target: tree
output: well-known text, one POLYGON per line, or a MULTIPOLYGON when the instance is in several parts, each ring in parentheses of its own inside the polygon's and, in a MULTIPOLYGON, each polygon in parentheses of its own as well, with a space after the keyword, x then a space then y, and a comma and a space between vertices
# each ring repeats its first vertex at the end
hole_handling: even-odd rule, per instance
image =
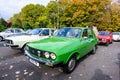
POLYGON ((0 18, 0 31, 4 31, 2 30, 6 29, 7 22, 2 18, 0 18))
POLYGON ((120 26, 119 28, 120 24, 120 5, 115 4, 109 8, 111 8, 112 17, 111 24, 111 30, 114 31, 120 31, 120 26))
POLYGON ((14 14, 14 16, 13 16, 11 21, 12 23, 12 27, 24 28, 22 25, 22 23, 20 19, 20 13, 18 14, 14 14))
POLYGON ((63 14, 61 18, 62 18, 61 21, 62 19, 62 23, 68 26, 70 26, 71 23, 73 26, 84 26, 89 25, 87 26, 92 26, 92 24, 94 24, 99 25, 99 29, 101 29, 101 26, 104 26, 110 24, 109 17, 111 16, 108 16, 109 14, 107 10, 106 11, 105 7, 110 4, 110 0, 98 1, 100 0, 69 0, 65 1, 67 0, 61 0, 67 3, 67 5, 65 6, 63 14), (105 4, 108 3, 107 5, 105 4))
POLYGON ((48 27, 57 27, 58 25, 57 26, 58 13, 58 5, 56 1, 52 1, 49 3, 48 4, 46 7, 46 13, 45 11, 47 18, 48 16, 49 21, 48 19, 49 23, 50 24, 52 25, 48 27))
POLYGON ((4 26, 8 25, 7 24, 7 22, 2 18, 0 18, 0 24, 4 26))
POLYGON ((40 27, 38 23, 39 18, 38 20, 39 17, 44 15, 45 7, 42 5, 36 4, 38 5, 30 4, 28 5, 26 5, 26 6, 22 8, 20 19, 22 22, 22 24, 25 28, 26 24, 28 27, 28 25, 32 28, 38 27, 39 26, 40 27))

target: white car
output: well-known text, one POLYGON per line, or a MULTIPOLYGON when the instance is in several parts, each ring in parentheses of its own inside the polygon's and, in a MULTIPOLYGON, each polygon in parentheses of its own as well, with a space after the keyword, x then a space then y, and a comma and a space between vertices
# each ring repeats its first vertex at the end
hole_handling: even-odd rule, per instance
POLYGON ((10 36, 13 35, 18 35, 24 33, 24 32, 25 31, 20 28, 7 28, 9 29, 4 30, 6 31, 0 32, 0 41, 4 40, 5 38, 10 36))
POLYGON ((8 46, 12 48, 13 49, 19 49, 24 50, 25 45, 29 42, 37 41, 42 39, 50 37, 54 31, 53 29, 47 28, 39 28, 31 30, 28 34, 26 34, 18 36, 7 37, 5 40, 5 46, 8 46))
POLYGON ((113 34, 113 40, 116 41, 120 41, 120 32, 115 32, 111 33, 113 34))

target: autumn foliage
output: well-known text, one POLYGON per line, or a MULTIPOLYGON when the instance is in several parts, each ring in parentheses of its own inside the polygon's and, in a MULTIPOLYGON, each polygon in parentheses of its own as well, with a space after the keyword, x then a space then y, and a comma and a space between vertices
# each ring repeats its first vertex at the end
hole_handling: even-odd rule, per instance
POLYGON ((56 0, 58 1, 53 1, 49 2, 47 6, 45 6, 38 4, 32 4, 26 5, 26 6, 22 8, 20 13, 14 15, 11 20, 12 24, 12 27, 17 27, 15 26, 21 27, 25 29, 40 27, 50 27, 55 28, 68 27, 72 26, 73 27, 83 27, 87 26, 91 27, 94 23, 95 24, 97 25, 99 30, 105 30, 116 31, 120 31, 120 6, 115 4, 113 5, 111 5, 111 0, 56 0))

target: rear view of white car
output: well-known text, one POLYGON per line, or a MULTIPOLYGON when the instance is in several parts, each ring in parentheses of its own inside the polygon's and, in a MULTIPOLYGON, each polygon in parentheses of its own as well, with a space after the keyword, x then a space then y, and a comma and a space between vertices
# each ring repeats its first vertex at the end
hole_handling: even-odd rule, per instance
POLYGON ((19 49, 24 50, 24 48, 26 44, 26 43, 40 40, 46 38, 47 38, 52 35, 52 33, 55 31, 53 29, 47 28, 38 28, 31 30, 27 33, 29 34, 19 35, 21 36, 15 36, 7 37, 5 40, 5 46, 8 46, 12 48, 13 49, 19 49))
POLYGON ((120 41, 120 32, 113 32, 113 40, 116 41, 120 41))

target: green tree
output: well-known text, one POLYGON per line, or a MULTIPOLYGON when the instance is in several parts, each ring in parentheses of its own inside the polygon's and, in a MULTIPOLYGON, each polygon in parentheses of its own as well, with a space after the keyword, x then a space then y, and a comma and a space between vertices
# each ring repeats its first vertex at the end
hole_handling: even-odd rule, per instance
POLYGON ((26 5, 26 6, 22 8, 20 19, 22 22, 22 24, 25 28, 26 24, 28 27, 28 25, 32 28, 38 27, 38 26, 41 27, 41 26, 39 26, 39 23, 38 25, 39 19, 39 17, 44 15, 45 7, 42 5, 36 4, 38 5, 30 4, 28 5, 26 5))
POLYGON ((120 31, 120 5, 114 4, 115 5, 111 6, 111 10, 112 16, 111 25, 112 31, 120 31))
POLYGON ((22 25, 22 23, 20 19, 20 14, 14 14, 14 16, 13 16, 11 21, 12 23, 12 27, 16 27, 15 28, 17 27, 20 28, 24 28, 22 25))
POLYGON ((6 28, 7 22, 2 18, 0 18, 0 31, 2 31, 7 28, 7 26, 6 28))
POLYGON ((47 26, 52 27, 57 27, 58 25, 57 26, 58 13, 58 3, 55 1, 50 1, 52 2, 48 3, 47 7, 46 5, 46 10, 45 15, 47 16, 49 23, 49 25, 47 26))

